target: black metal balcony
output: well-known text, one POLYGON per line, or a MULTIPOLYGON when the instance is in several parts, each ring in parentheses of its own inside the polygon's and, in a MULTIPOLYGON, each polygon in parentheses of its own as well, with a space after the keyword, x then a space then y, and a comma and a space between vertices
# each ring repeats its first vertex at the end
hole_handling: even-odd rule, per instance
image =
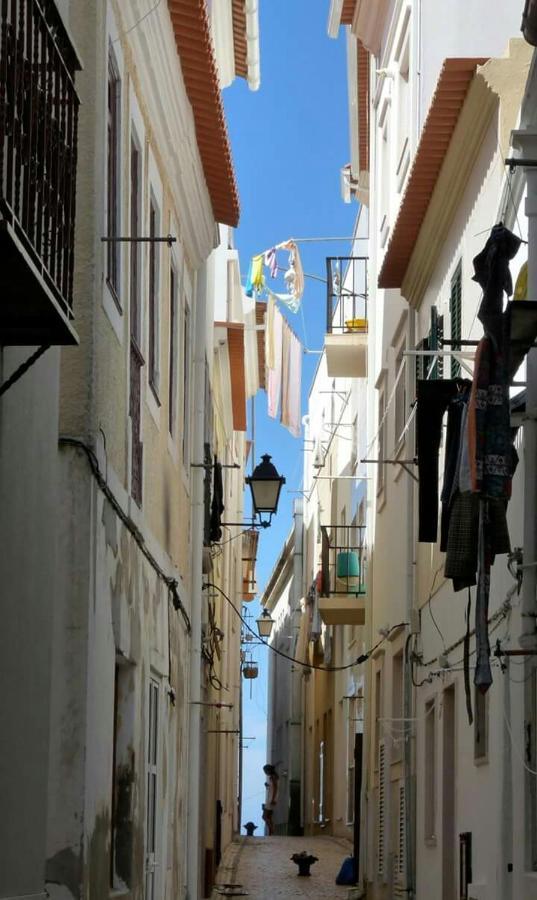
POLYGON ((55 4, 50 0, 6 0, 0 4, 0 178, 0 344, 30 345, 43 344, 71 344, 79 342, 72 325, 73 307, 74 240, 78 105, 73 76, 80 65, 55 4))
POLYGON ((328 375, 332 377, 365 377, 367 373, 367 333, 368 329, 367 312, 367 257, 328 257, 327 262, 327 321, 325 341, 326 362, 328 375))
POLYGON ((321 548, 322 568, 322 596, 329 596, 333 594, 362 594, 366 593, 365 570, 366 557, 365 548, 365 525, 345 525, 343 526, 321 526, 322 542, 321 548))
POLYGON ((365 526, 361 525, 356 526, 352 525, 338 526, 321 526, 321 589, 319 601, 319 612, 325 624, 365 624, 366 568, 365 526))
POLYGON ((328 257, 326 261, 327 273, 327 321, 326 330, 328 334, 361 333, 367 332, 367 301, 368 297, 367 280, 367 257, 328 257))

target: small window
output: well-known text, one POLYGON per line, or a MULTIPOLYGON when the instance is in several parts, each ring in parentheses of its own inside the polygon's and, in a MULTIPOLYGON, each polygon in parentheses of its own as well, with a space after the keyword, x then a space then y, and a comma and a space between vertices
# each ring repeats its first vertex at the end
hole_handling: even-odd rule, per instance
POLYGON ((106 235, 109 239, 106 248, 106 278, 115 300, 119 304, 120 284, 120 253, 121 245, 119 241, 113 241, 109 238, 120 237, 120 211, 121 207, 120 186, 121 88, 121 83, 114 55, 110 49, 108 64, 108 116, 107 139, 107 210, 106 235))
POLYGON ((482 762, 487 760, 488 752, 488 695, 482 693, 476 686, 474 694, 474 710, 475 714, 474 719, 474 760, 477 762, 482 762))
POLYGON ((424 836, 426 841, 436 841, 436 721, 436 708, 434 699, 425 704, 425 749, 424 760, 425 764, 424 825, 424 836))

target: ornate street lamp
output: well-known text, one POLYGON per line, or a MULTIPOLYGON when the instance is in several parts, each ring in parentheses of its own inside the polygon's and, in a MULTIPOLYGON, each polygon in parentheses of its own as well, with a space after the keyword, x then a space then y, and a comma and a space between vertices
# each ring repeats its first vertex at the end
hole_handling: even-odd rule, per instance
POLYGON ((271 524, 272 515, 276 513, 281 489, 286 479, 279 475, 274 465, 270 461, 272 457, 268 454, 263 454, 261 463, 257 465, 252 474, 245 479, 251 490, 254 515, 259 517, 259 526, 266 528, 271 524), (268 520, 262 518, 263 514, 268 515, 268 520))
POLYGON ((269 638, 274 624, 274 620, 272 619, 268 610, 264 608, 260 616, 256 619, 256 623, 258 628, 259 636, 262 638, 269 638))

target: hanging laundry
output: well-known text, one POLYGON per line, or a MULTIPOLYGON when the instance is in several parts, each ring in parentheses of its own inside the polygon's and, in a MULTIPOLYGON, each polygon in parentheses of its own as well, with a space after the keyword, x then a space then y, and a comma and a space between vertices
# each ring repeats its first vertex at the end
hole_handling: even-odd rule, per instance
POLYGON ((522 240, 508 230, 503 224, 499 223, 493 227, 484 248, 473 260, 474 272, 472 279, 478 283, 483 290, 483 297, 478 312, 478 318, 482 323, 486 334, 501 340, 503 320, 502 316, 504 291, 509 297, 513 292, 512 278, 509 267, 509 262, 517 253, 522 240))
POLYGON ((264 254, 262 253, 253 257, 250 263, 246 284, 245 292, 248 297, 252 297, 254 292, 262 290, 264 285, 263 264, 264 254))
POLYGON ((289 250, 289 255, 288 268, 284 276, 287 288, 287 293, 279 296, 278 299, 287 304, 294 313, 299 309, 304 290, 304 275, 300 255, 296 243, 291 239, 287 241, 277 245, 276 249, 282 249, 289 250))
POLYGON ((281 312, 276 308, 274 309, 273 332, 274 362, 273 367, 267 367, 267 389, 268 415, 273 418, 277 418, 282 387, 282 350, 283 328, 284 321, 281 312))
POLYGON ((435 542, 437 538, 438 508, 438 481, 439 451, 442 428, 442 419, 450 403, 454 399, 465 384, 469 388, 471 382, 458 379, 439 379, 437 380, 419 380, 417 384, 417 447, 419 482, 419 528, 418 541, 423 542, 435 542))
POLYGON ((268 267, 270 274, 273 279, 277 277, 277 269, 278 271, 276 249, 277 248, 273 247, 266 251, 265 250, 264 259, 264 264, 268 267))
POLYGON ((301 377, 302 347, 299 340, 293 333, 285 321, 284 321, 282 348, 282 390, 281 421, 294 437, 299 437, 301 430, 301 377))
POLYGON ((269 294, 269 299, 267 303, 267 307, 265 323, 265 362, 267 369, 273 369, 275 364, 274 326, 275 314, 277 308, 276 303, 273 297, 269 294))
POLYGON ((278 300, 282 303, 294 313, 298 312, 300 305, 300 301, 295 298, 293 294, 284 294, 278 293, 271 291, 268 287, 266 288, 268 296, 274 300, 278 300))

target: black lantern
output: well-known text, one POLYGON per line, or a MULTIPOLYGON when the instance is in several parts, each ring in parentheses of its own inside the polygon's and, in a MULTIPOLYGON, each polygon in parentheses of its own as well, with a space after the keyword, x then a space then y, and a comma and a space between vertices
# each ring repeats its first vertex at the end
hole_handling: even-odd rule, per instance
POLYGON ((258 628, 259 636, 262 638, 269 638, 274 624, 274 620, 272 619, 268 610, 264 608, 260 616, 256 619, 256 623, 258 628))
POLYGON ((282 485, 285 484, 285 478, 279 475, 274 465, 270 462, 271 456, 264 453, 261 464, 257 465, 252 474, 244 480, 251 488, 254 516, 259 515, 260 525, 268 527, 271 521, 272 515, 276 513, 282 485), (262 520, 262 514, 268 514, 269 520, 262 520))

